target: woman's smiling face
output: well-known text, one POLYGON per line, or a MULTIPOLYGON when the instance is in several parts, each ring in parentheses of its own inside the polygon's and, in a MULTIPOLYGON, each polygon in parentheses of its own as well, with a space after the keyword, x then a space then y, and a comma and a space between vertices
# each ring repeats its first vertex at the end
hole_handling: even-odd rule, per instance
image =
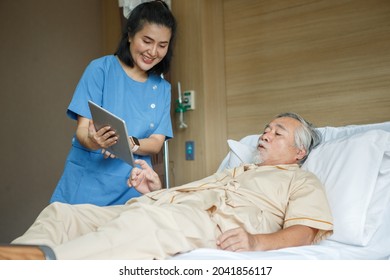
POLYGON ((163 59, 167 53, 170 41, 171 35, 171 30, 163 25, 159 25, 152 23, 145 23, 142 29, 138 32, 131 38, 129 38, 130 46, 130 51, 132 58, 134 62, 134 67, 140 70, 145 72, 151 69, 163 59))

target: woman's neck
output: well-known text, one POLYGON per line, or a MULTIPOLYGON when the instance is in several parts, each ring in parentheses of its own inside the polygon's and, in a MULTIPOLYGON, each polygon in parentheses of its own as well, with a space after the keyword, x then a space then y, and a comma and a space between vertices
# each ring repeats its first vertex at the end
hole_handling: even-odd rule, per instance
POLYGON ((124 63, 118 58, 118 62, 119 61, 122 68, 127 75, 128 76, 132 79, 139 82, 144 82, 147 80, 148 76, 148 74, 147 73, 136 66, 132 67, 129 66, 124 63))

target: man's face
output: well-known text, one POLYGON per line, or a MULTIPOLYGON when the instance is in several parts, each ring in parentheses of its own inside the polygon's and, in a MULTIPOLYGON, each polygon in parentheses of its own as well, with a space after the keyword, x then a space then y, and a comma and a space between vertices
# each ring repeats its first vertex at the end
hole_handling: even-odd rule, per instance
POLYGON ((296 147, 295 146, 294 131, 301 125, 299 121, 295 119, 287 117, 284 117, 275 119, 268 124, 259 139, 259 143, 257 149, 259 151, 261 160, 261 165, 267 165, 288 164, 297 163, 305 155, 305 151, 296 147))

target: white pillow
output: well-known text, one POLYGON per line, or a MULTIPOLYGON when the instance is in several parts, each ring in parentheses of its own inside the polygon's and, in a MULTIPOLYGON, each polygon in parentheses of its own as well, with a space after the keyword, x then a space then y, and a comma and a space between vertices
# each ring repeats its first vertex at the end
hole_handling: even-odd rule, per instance
POLYGON ((330 126, 318 128, 322 135, 322 141, 325 142, 335 139, 348 136, 352 136, 352 135, 365 132, 371 130, 384 130, 390 132, 390 122, 381 122, 383 123, 378 123, 359 125, 351 125, 336 127, 330 127, 330 126))
POLYGON ((254 158, 254 152, 256 151, 257 147, 258 140, 260 135, 250 135, 243 138, 239 141, 229 139, 228 142, 229 149, 230 151, 221 164, 217 171, 218 172, 222 171, 223 169, 227 168, 227 169, 236 167, 244 163, 252 163, 254 158))
POLYGON ((323 143, 313 150, 302 167, 316 174, 325 186, 326 191, 334 219, 334 233, 329 239, 340 242, 355 245, 366 246, 382 221, 384 207, 388 207, 390 188, 390 173, 387 169, 389 157, 384 157, 385 153, 390 153, 390 133, 380 130, 373 130, 348 137, 343 137, 323 143), (378 175, 380 172, 387 177, 377 186, 378 175))
MULTIPOLYGON (((246 155, 248 154, 248 149, 256 148, 258 139, 261 135, 248 135, 238 142, 244 145, 235 145, 236 140, 228 140, 230 150, 227 156, 225 156, 218 169, 217 172, 219 172, 226 168, 232 168, 237 166, 241 164, 240 160, 247 161, 248 163, 252 161, 252 158, 248 158, 246 155), (234 155, 231 154, 234 148, 234 155)), ((383 123, 378 123, 359 125, 351 125, 336 127, 329 127, 331 126, 317 128, 322 135, 322 141, 325 142, 339 138, 345 137, 364 132, 377 129, 384 130, 390 132, 390 122, 381 122, 383 123)))
POLYGON ((233 168, 242 164, 243 163, 252 163, 254 158, 254 153, 256 149, 256 148, 250 146, 239 142, 234 140, 228 140, 228 144, 231 152, 229 156, 229 160, 227 164, 227 168, 233 168))

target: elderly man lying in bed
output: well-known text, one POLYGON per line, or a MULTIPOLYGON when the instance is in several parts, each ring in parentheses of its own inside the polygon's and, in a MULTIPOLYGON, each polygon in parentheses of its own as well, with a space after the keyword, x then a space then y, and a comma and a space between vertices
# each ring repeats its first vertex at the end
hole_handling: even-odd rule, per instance
MULTIPOLYGON (((129 200, 126 205, 102 207, 90 205, 73 205, 54 203, 45 208, 24 235, 13 241, 14 244, 43 244, 52 248, 58 259, 164 259, 179 253, 187 252, 196 248, 217 248, 232 251, 266 250, 311 244, 323 239, 332 233, 332 219, 326 196, 320 182, 313 174, 301 169, 300 164, 305 160, 312 148, 320 142, 320 136, 312 126, 298 115, 291 113, 286 113, 278 116, 267 125, 259 141, 256 158, 259 163, 243 165, 179 187, 161 190, 161 183, 156 173, 142 160, 137 161, 141 168, 134 168, 128 183, 144 194, 142 197, 129 200)), ((42 253, 35 255, 32 246, 30 256, 25 249, 19 257, 20 247, 10 245, 0 248, 0 257, 5 258, 44 258, 42 253)))

